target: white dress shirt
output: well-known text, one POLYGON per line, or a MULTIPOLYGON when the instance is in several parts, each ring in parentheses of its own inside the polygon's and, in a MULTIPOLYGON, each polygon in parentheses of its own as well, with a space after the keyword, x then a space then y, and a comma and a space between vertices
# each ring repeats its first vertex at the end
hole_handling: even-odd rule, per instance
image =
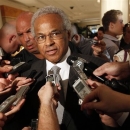
POLYGON ((55 65, 61 68, 60 73, 60 74, 62 81, 64 93, 65 98, 66 97, 68 82, 70 67, 70 66, 66 61, 68 57, 69 55, 70 57, 71 52, 69 47, 68 50, 66 54, 62 59, 61 62, 60 62, 56 64, 51 63, 50 61, 46 60, 46 64, 47 66, 46 67, 47 71, 46 69, 48 75, 48 71, 55 65))
MULTIPOLYGON (((55 64, 51 63, 50 61, 46 60, 46 70, 48 75, 48 71, 55 65, 61 68, 59 73, 61 77, 62 81, 62 85, 64 94, 64 101, 66 98, 68 84, 68 80, 69 76, 70 66, 66 61, 68 57, 69 55, 70 57, 71 52, 69 47, 68 50, 64 57, 63 57, 59 63, 55 64)), ((58 104, 58 106, 56 110, 58 118, 59 124, 63 123, 62 122, 64 110, 64 106, 61 105, 59 101, 58 104)))

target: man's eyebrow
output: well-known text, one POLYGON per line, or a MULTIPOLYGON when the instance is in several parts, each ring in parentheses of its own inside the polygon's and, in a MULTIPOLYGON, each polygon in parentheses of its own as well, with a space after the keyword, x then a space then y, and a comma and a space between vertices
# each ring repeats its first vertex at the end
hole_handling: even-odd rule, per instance
POLYGON ((24 34, 21 32, 17 32, 18 35, 24 34))
MULTIPOLYGON (((47 35, 40 32, 35 35, 47 35)), ((56 31, 60 31, 57 29, 55 29, 50 32, 49 33, 55 32, 56 31)))
POLYGON ((38 33, 35 35, 45 35, 42 33, 38 33))

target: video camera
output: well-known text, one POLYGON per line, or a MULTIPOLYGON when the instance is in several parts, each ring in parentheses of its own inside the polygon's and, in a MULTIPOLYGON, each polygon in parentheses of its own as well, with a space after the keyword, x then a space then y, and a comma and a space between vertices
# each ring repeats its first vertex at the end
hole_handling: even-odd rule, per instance
POLYGON ((129 93, 128 88, 128 86, 127 86, 120 81, 115 79, 109 80, 104 77, 106 76, 97 76, 93 75, 93 71, 97 68, 99 67, 95 64, 91 62, 89 62, 84 59, 80 57, 73 56, 69 56, 67 60, 67 63, 73 67, 75 71, 78 75, 79 76, 75 83, 74 82, 73 87, 81 99, 83 99, 84 98, 86 94, 90 93, 91 91, 90 87, 86 84, 86 81, 88 78, 90 76, 97 79, 97 81, 98 81, 105 84, 106 85, 113 89, 113 90, 127 94, 129 93))

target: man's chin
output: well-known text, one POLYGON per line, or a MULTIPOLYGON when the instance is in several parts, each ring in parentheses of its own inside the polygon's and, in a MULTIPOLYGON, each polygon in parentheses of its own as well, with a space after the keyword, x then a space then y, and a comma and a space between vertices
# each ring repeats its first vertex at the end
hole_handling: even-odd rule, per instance
POLYGON ((28 50, 30 53, 35 54, 39 54, 41 53, 37 50, 28 50))

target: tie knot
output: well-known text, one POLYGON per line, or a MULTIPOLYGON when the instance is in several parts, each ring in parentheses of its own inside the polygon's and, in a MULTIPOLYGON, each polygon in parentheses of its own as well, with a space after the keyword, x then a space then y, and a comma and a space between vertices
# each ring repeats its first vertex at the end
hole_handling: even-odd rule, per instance
POLYGON ((59 74, 59 72, 61 68, 57 66, 53 66, 51 69, 52 73, 55 74, 59 74))

